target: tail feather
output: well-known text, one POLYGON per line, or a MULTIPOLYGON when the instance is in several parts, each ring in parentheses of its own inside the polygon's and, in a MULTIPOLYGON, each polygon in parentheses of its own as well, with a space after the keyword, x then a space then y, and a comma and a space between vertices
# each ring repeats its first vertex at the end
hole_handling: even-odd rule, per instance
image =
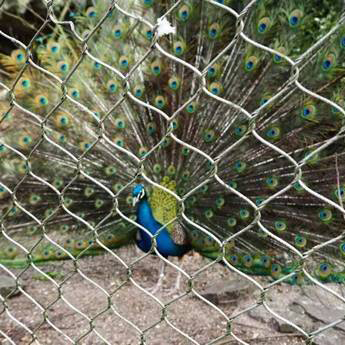
MULTIPOLYGON (((133 225, 121 217, 119 211, 135 221, 130 185, 141 174, 172 191, 184 200, 184 207, 152 188, 151 197, 155 216, 162 224, 178 217, 178 225, 169 225, 170 232, 181 228, 195 250, 210 258, 221 260, 224 256, 235 267, 247 273, 270 275, 277 279, 299 268, 302 253, 313 252, 304 263, 321 281, 342 281, 344 246, 341 229, 344 176, 343 111, 342 80, 345 72, 341 62, 345 52, 344 29, 337 30, 315 50, 309 50, 318 38, 307 30, 314 25, 312 3, 301 6, 297 1, 282 1, 280 5, 268 0, 253 4, 246 1, 218 1, 219 5, 203 2, 185 1, 172 10, 167 19, 176 29, 176 34, 157 38, 151 26, 170 8, 167 2, 130 0, 118 2, 113 11, 108 13, 108 3, 94 1, 92 7, 80 7, 73 19, 77 35, 86 39, 88 50, 68 31, 38 41, 34 47, 36 63, 65 82, 66 95, 57 80, 29 65, 15 85, 14 94, 17 104, 1 123, 0 166, 1 177, 0 192, 2 222, 8 243, 0 246, 2 262, 27 263, 30 255, 35 262, 56 259, 66 259, 71 255, 98 254, 105 245, 113 249, 132 242, 136 231, 133 225), (296 60, 306 51, 309 57, 293 67, 285 57, 296 60), (244 10, 243 23, 237 24, 231 8, 239 13, 244 10), (17 247, 8 237, 25 246, 29 253, 17 247), (191 66, 204 73, 202 78, 191 66), (160 46, 152 45, 156 37, 160 46), (194 227, 184 216, 199 226, 194 227), (146 59, 136 65, 146 53, 146 59), (333 237, 340 240, 328 243, 333 237), (208 230, 206 235, 198 227, 208 230), (224 247, 216 241, 225 241, 224 247), (41 243, 42 236, 48 243, 41 243), (273 53, 261 47, 273 49, 273 53)), ((25 51, 15 49, 10 56, 0 56, 0 62, 12 78, 7 81, 9 87, 26 62, 25 51)), ((4 99, 0 108, 5 111, 10 104, 4 99)), ((300 281, 300 275, 293 275, 291 282, 300 281)))

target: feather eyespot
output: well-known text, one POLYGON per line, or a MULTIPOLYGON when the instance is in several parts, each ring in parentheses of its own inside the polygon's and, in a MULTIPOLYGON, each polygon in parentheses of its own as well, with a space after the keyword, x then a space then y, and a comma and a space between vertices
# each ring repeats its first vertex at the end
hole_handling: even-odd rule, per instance
POLYGON ((94 7, 89 7, 86 12, 87 17, 91 18, 95 18, 97 15, 97 13, 94 7))
POLYGON ((162 109, 165 107, 166 103, 164 96, 163 96, 160 95, 155 98, 154 103, 157 108, 162 109))
POLYGON ((319 211, 319 218, 322 222, 327 223, 331 221, 333 217, 332 212, 331 210, 327 209, 323 209, 319 211))
POLYGON ((208 37, 211 39, 215 39, 219 38, 221 30, 220 27, 221 26, 217 23, 212 23, 208 29, 208 37))
POLYGON ((267 187, 271 189, 273 189, 277 187, 279 183, 279 181, 277 177, 273 176, 266 178, 265 182, 267 187))
POLYGON ((186 45, 184 41, 175 41, 173 45, 173 51, 176 56, 181 56, 185 53, 186 47, 186 45))
POLYGON ((241 208, 239 213, 241 220, 247 220, 250 216, 250 212, 246 209, 241 208))
POLYGON ((322 61, 321 66, 322 70, 326 72, 330 71, 335 65, 336 63, 336 57, 335 53, 328 53, 324 58, 322 61))
POLYGON ((189 19, 191 12, 190 7, 186 5, 184 5, 180 7, 177 14, 177 18, 182 21, 187 21, 189 19))
POLYGON ((232 217, 229 217, 227 220, 227 225, 232 228, 233 226, 234 228, 237 224, 237 222, 236 218, 232 217))
POLYGON ((246 60, 245 58, 244 67, 247 72, 253 71, 256 67, 258 63, 258 58, 255 56, 249 56, 246 60))
POLYGON ((304 15, 302 11, 298 9, 297 9, 293 11, 292 11, 288 19, 290 27, 296 28, 297 27, 301 24, 301 19, 302 21, 303 15, 304 15))
POLYGON ((295 246, 300 249, 304 248, 306 246, 307 242, 306 238, 303 236, 299 234, 298 233, 295 237, 295 246))
POLYGON ((211 83, 209 87, 209 91, 214 95, 218 96, 222 93, 223 89, 222 84, 218 82, 215 82, 211 83))
POLYGON ((245 171, 247 166, 247 164, 245 162, 241 161, 237 161, 236 163, 235 161, 234 167, 236 172, 241 173, 245 171))
POLYGON ((263 34, 267 32, 271 27, 272 23, 270 18, 269 17, 265 17, 261 19, 260 19, 257 26, 257 30, 259 34, 263 34))
POLYGON ((180 85, 180 81, 179 78, 175 77, 171 77, 168 82, 169 88, 175 91, 179 89, 180 85))
POLYGON ((145 7, 149 7, 153 6, 154 2, 154 0, 143 0, 143 4, 145 7))

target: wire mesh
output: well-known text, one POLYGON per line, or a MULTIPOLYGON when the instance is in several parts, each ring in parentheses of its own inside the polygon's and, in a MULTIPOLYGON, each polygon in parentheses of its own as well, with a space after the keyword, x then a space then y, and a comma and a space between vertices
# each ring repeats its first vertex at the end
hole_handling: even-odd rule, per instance
MULTIPOLYGON (((219 1, 205 0, 209 4, 227 11, 235 18, 237 31, 235 35, 225 48, 202 70, 183 60, 167 51, 160 45, 159 40, 165 33, 167 22, 163 21, 184 1, 175 1, 167 12, 155 23, 128 11, 120 6, 116 0, 109 2, 108 9, 86 37, 80 37, 76 30, 72 21, 59 21, 54 14, 54 1, 46 1, 47 17, 29 43, 25 44, 7 33, 0 31, 0 35, 26 51, 26 61, 10 88, 4 83, 0 82, 3 91, 1 97, 9 100, 10 106, 2 116, 2 122, 15 107, 40 124, 40 138, 28 154, 24 154, 5 142, 0 141, 3 146, 20 157, 26 164, 26 174, 12 190, 0 180, 0 186, 9 193, 14 205, 32 219, 43 230, 41 241, 46 240, 68 256, 73 264, 73 271, 60 283, 48 274, 35 263, 32 255, 39 242, 29 250, 10 236, 3 222, 10 211, 1 216, 1 232, 4 237, 18 247, 26 254, 28 261, 27 267, 19 272, 15 272, 0 263, 1 270, 14 279, 15 287, 7 296, 0 296, 1 303, 0 315, 11 320, 28 335, 24 343, 31 344, 44 344, 49 342, 38 338, 36 333, 45 325, 60 334, 63 343, 80 344, 86 343, 88 337, 93 334, 95 343, 112 344, 112 340, 107 339, 97 327, 98 318, 111 312, 136 333, 140 344, 147 344, 147 333, 163 323, 179 333, 186 342, 194 344, 202 344, 173 323, 169 318, 169 307, 187 296, 194 296, 220 315, 223 320, 223 334, 206 344, 225 344, 229 343, 250 344, 233 331, 234 323, 242 315, 262 305, 274 318, 279 319, 291 326, 306 344, 312 344, 314 338, 344 321, 342 317, 312 331, 307 331, 291 320, 273 310, 266 301, 269 290, 279 285, 282 281, 300 271, 321 289, 335 296, 341 303, 345 303, 345 297, 316 280, 304 267, 304 261, 321 248, 345 238, 343 234, 303 253, 267 229, 261 220, 261 211, 274 199, 290 190, 296 182, 307 192, 345 214, 342 202, 333 201, 308 187, 301 179, 303 166, 314 156, 339 139, 343 137, 345 126, 341 127, 338 133, 300 161, 295 160, 291 155, 264 138, 255 130, 256 119, 276 99, 293 88, 313 98, 328 104, 345 116, 345 111, 336 103, 304 87, 299 80, 300 71, 314 53, 345 23, 344 14, 332 29, 295 60, 257 42, 244 33, 244 24, 257 1, 253 0, 246 5, 240 13, 219 1), (153 237, 153 247, 151 252, 143 254, 134 261, 127 262, 115 251, 109 249, 100 239, 99 228, 101 224, 94 226, 66 207, 65 195, 76 179, 81 176, 104 190, 113 201, 113 210, 125 220, 148 233, 145 228, 124 214, 119 205, 118 199, 123 191, 135 182, 135 178, 115 193, 83 169, 83 160, 93 148, 102 141, 125 154, 136 163, 138 173, 147 183, 172 195, 181 207, 181 213, 162 227, 153 237), (242 40, 263 51, 280 55, 290 66, 291 75, 282 88, 267 102, 251 113, 237 104, 214 94, 207 87, 206 75, 209 67, 223 57, 230 48, 235 46, 238 40, 242 40), (284 157, 295 167, 294 178, 289 184, 258 205, 223 180, 218 174, 218 165, 224 156, 235 150, 249 136, 253 136, 259 141, 284 157), (183 141, 175 135, 173 122, 180 115, 184 108, 193 102, 201 93, 242 113, 250 122, 250 130, 240 139, 216 157, 212 157, 198 148, 183 141), (144 102, 133 95, 129 81, 135 72, 149 57, 153 51, 157 51, 167 58, 190 69, 197 77, 198 82, 193 95, 170 116, 162 110, 144 102), (267 285, 263 284, 235 267, 226 259, 224 249, 226 244, 257 225, 266 234, 291 250, 299 259, 299 267, 288 275, 267 285), (61 209, 88 228, 94 234, 95 242, 126 270, 127 277, 116 289, 110 292, 86 274, 80 264, 80 256, 76 257, 53 239, 45 229, 46 225, 61 209), (245 201, 255 212, 254 221, 222 242, 211 232, 188 217, 185 212, 185 200, 209 181, 219 184, 245 201), (143 23, 151 29, 154 34, 151 46, 133 65, 126 74, 94 56, 87 45, 90 40, 114 10, 139 23, 143 23), (212 173, 182 197, 152 180, 143 169, 146 158, 161 145, 168 137, 208 160, 212 168, 212 173), (115 144, 105 133, 106 119, 128 98, 140 105, 156 112, 166 121, 168 129, 156 146, 152 147, 145 157, 139 158, 127 149, 115 144), (163 257, 157 249, 156 238, 164 227, 179 218, 212 238, 224 251, 215 261, 210 262, 192 274, 187 273, 184 269, 163 257), (93 111, 71 97, 66 86, 86 57, 101 65, 122 80, 123 92, 118 100, 100 120, 93 111), (194 280, 221 261, 224 263, 228 270, 253 284, 259 293, 254 303, 250 306, 240 310, 230 316, 218 306, 207 299, 194 287, 194 280), (94 118, 97 123, 98 135, 81 156, 76 156, 52 140, 48 134, 48 121, 63 105, 67 99, 94 118), (67 27, 82 46, 81 54, 76 63, 63 79, 40 66, 34 60, 33 46, 35 41, 48 25, 57 29, 67 27), (153 252, 172 269, 180 272, 187 279, 187 289, 182 294, 166 303, 139 284, 133 276, 133 268, 139 262, 144 262, 153 252), (47 113, 43 119, 17 102, 14 92, 15 87, 29 66, 54 80, 61 88, 62 96, 59 102, 47 113), (75 175, 61 191, 32 171, 30 161, 32 156, 43 142, 47 142, 75 162, 75 175), (159 305, 158 320, 145 328, 140 327, 124 315, 112 300, 115 295, 130 283, 159 305), (59 203, 49 216, 42 220, 22 206, 17 197, 18 190, 29 176, 52 190, 59 197, 59 203), (107 301, 104 309, 91 316, 76 307, 64 294, 64 289, 75 276, 79 275, 101 293, 107 301), (59 302, 64 302, 68 307, 86 321, 89 327, 77 337, 70 336, 49 317, 49 310, 55 306, 59 308, 59 302), (22 278, 28 271, 37 272, 56 288, 57 296, 50 304, 44 306, 22 286, 22 278), (10 308, 9 299, 17 289, 38 308, 42 322, 33 326, 20 321, 18 314, 10 308)), ((0 334, 4 340, 4 344, 16 344, 7 329, 0 326, 0 334)))

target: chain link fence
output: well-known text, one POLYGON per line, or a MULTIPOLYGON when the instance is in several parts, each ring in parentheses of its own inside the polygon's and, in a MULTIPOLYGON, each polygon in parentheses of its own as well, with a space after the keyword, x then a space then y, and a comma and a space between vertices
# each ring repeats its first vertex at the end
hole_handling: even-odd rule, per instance
MULTIPOLYGON (((116 323, 107 324, 113 335, 119 326, 125 324, 136 336, 138 344, 148 344, 148 338, 160 327, 167 327, 180 335, 179 344, 256 344, 236 333, 236 321, 245 314, 262 306, 276 319, 292 327, 301 343, 310 344, 322 334, 343 324, 345 317, 340 317, 316 329, 309 331, 298 325, 295 321, 273 310, 268 302, 269 293, 295 272, 268 284, 253 278, 231 265, 223 255, 217 261, 223 261, 226 267, 218 268, 237 279, 248 281, 254 285, 256 293, 252 293, 253 303, 230 314, 201 294, 194 286, 195 281, 217 266, 217 262, 205 263, 192 274, 161 256, 154 246, 154 250, 159 258, 167 263, 174 271, 182 274, 187 283, 186 291, 164 303, 161 298, 141 286, 133 274, 133 268, 139 263, 144 267, 147 260, 152 260, 151 253, 144 254, 134 261, 126 260, 116 251, 110 250, 99 238, 98 229, 65 207, 65 195, 78 176, 82 176, 104 190, 113 199, 115 212, 132 225, 140 226, 121 211, 117 198, 127 186, 115 193, 84 171, 82 161, 93 147, 104 141, 130 158, 135 162, 138 172, 149 185, 157 187, 174 196, 183 209, 180 216, 189 224, 211 237, 221 248, 241 234, 256 226, 293 252, 300 260, 299 270, 320 289, 335 297, 344 311, 345 299, 341 292, 319 282, 303 266, 304 261, 321 248, 345 238, 342 234, 304 253, 270 232, 261 221, 261 212, 267 204, 293 187, 297 181, 305 191, 345 214, 342 201, 333 201, 308 187, 301 179, 303 166, 313 157, 343 136, 345 127, 302 160, 296 161, 292 156, 261 136, 255 129, 256 120, 266 107, 292 88, 329 105, 345 115, 345 111, 334 102, 311 91, 302 85, 299 79, 300 71, 308 62, 310 57, 340 28, 344 26, 345 16, 341 16, 332 29, 295 60, 282 56, 291 67, 291 75, 282 88, 267 102, 251 113, 239 105, 212 93, 207 87, 206 76, 208 67, 219 60, 238 40, 242 40, 263 51, 273 54, 280 53, 253 40, 244 33, 244 25, 257 0, 250 1, 239 14, 221 1, 205 0, 209 4, 229 12, 236 20, 236 34, 226 47, 202 70, 166 51, 159 43, 159 37, 174 31, 165 19, 182 4, 183 0, 175 1, 157 23, 153 23, 126 10, 113 0, 102 17, 86 37, 80 37, 71 21, 59 21, 54 14, 54 1, 46 1, 47 17, 30 42, 25 44, 7 33, 0 31, 0 35, 26 51, 26 61, 10 88, 1 81, 3 99, 8 98, 10 106, 2 116, 0 123, 16 108, 40 123, 40 138, 27 155, 4 142, 2 144, 21 158, 27 167, 26 174, 12 191, 0 180, 0 186, 9 192, 15 206, 35 221, 40 228, 44 229, 50 219, 61 209, 83 224, 95 235, 95 242, 109 254, 108 265, 116 265, 125 272, 121 283, 111 293, 102 283, 102 279, 95 277, 87 270, 87 265, 97 270, 89 260, 83 262, 58 243, 44 230, 41 239, 48 241, 69 257, 71 264, 68 276, 60 281, 34 262, 32 255, 34 248, 30 250, 10 236, 3 222, 9 214, 1 215, 1 234, 25 253, 28 259, 27 267, 22 270, 13 270, 1 264, 0 271, 13 279, 15 286, 5 295, 0 295, 0 320, 8 320, 25 335, 19 343, 36 344, 49 344, 50 340, 37 335, 48 327, 58 334, 60 343, 83 344, 132 344, 132 340, 115 342, 103 334, 98 321, 110 313, 119 319, 116 323), (170 138, 202 156, 213 166, 212 174, 182 197, 155 182, 146 175, 143 166, 145 158, 140 159, 130 151, 114 144, 103 132, 107 119, 127 98, 158 113, 166 121, 168 130, 162 137, 161 141, 146 154, 156 151, 161 143, 170 138), (101 65, 122 80, 123 90, 121 98, 110 108, 102 119, 98 119, 99 136, 81 156, 75 156, 48 136, 48 121, 66 100, 76 103, 69 94, 66 86, 86 57, 101 65), (224 156, 243 142, 249 134, 260 142, 286 158, 295 168, 295 177, 291 183, 258 205, 222 180, 217 173, 217 166, 224 156), (216 157, 212 157, 201 150, 184 142, 175 135, 173 123, 185 107, 193 102, 200 94, 204 94, 239 111, 247 117, 250 125, 248 135, 239 140, 216 157), (163 111, 141 101, 132 94, 129 81, 135 72, 149 57, 153 50, 189 69, 198 77, 200 86, 195 88, 195 94, 171 116, 163 111), (224 241, 217 239, 211 232, 189 219, 184 212, 184 203, 189 196, 209 181, 215 181, 238 196, 255 210, 255 218, 252 223, 224 241), (154 34, 151 46, 133 65, 127 74, 93 56, 87 43, 115 10, 139 24, 145 24, 154 34), (77 62, 63 79, 39 66, 34 60, 33 48, 35 41, 51 25, 57 30, 67 26, 83 47, 77 62), (61 87, 62 99, 42 119, 17 102, 14 93, 15 86, 30 66, 55 81, 61 87), (220 324, 221 334, 206 342, 199 342, 170 319, 170 308, 191 296, 204 303, 206 309, 201 310, 206 316, 213 313, 218 315, 216 319, 220 324), (61 191, 34 173, 29 165, 31 157, 43 142, 48 142, 74 161, 76 168, 75 175, 61 191), (59 199, 59 205, 47 219, 40 220, 17 201, 17 191, 28 177, 35 179, 55 192, 59 199), (146 327, 140 327, 123 313, 124 308, 131 308, 130 300, 121 306, 121 300, 114 304, 113 297, 128 288, 129 284, 157 306, 155 320, 146 327), (64 295, 66 290, 77 276, 88 283, 92 289, 103 296, 104 308, 90 315, 64 295), (27 273, 38 274, 53 285, 55 296, 45 306, 23 286, 22 279, 27 273), (64 310, 60 318, 68 317, 68 310, 84 320, 87 325, 79 336, 71 335, 50 316, 53 308, 64 310), (20 310, 13 310, 11 296, 18 291, 32 303, 32 308, 39 317, 39 322, 27 324, 21 319, 20 310)), ((18 343, 12 336, 10 330, 0 324, 0 339, 5 345, 18 343)), ((77 105, 94 117, 93 111, 82 104, 77 105)), ((183 308, 179 309, 182 319, 190 311, 183 308)), ((144 307, 136 312, 144 317, 146 311, 144 307)), ((277 337, 272 344, 282 343, 277 337)), ((205 327, 204 333, 212 331, 205 327)), ((76 282, 76 289, 81 287, 76 282)), ((132 185, 134 178, 128 185, 132 185)))

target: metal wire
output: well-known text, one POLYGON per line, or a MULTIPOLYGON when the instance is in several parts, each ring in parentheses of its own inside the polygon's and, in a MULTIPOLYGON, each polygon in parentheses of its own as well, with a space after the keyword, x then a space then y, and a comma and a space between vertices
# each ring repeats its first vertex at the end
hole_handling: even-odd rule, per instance
MULTIPOLYGON (((0 35, 26 51, 26 62, 10 88, 0 81, 0 86, 7 91, 10 105, 0 122, 16 107, 40 124, 41 130, 40 138, 27 156, 4 142, 6 148, 20 156, 27 165, 26 173, 12 191, 0 181, 0 186, 6 189, 10 194, 14 204, 42 228, 43 233, 40 241, 30 250, 11 238, 3 222, 7 215, 1 217, 1 234, 27 254, 28 266, 17 276, 9 269, 0 264, 0 268, 14 280, 17 289, 29 299, 42 313, 42 324, 46 323, 62 336, 66 343, 81 344, 88 335, 93 334, 105 344, 111 344, 97 329, 95 322, 99 316, 110 310, 136 332, 140 339, 140 344, 146 344, 147 333, 159 324, 164 322, 192 344, 199 344, 196 340, 184 332, 170 321, 168 307, 188 295, 193 295, 205 303, 224 318, 226 322, 226 332, 221 336, 207 343, 215 344, 229 337, 241 344, 248 344, 232 331, 233 322, 243 314, 262 305, 269 313, 293 327, 304 339, 307 345, 319 334, 344 321, 345 317, 335 321, 311 333, 274 311, 266 302, 267 292, 286 278, 285 277, 265 286, 230 264, 223 253, 217 260, 224 262, 227 268, 253 284, 260 293, 256 303, 230 317, 217 306, 201 295, 193 286, 194 280, 217 262, 211 262, 191 275, 162 256, 154 245, 153 249, 159 258, 184 275, 188 281, 190 287, 185 293, 165 304, 156 296, 140 286, 132 276, 132 270, 135 264, 151 254, 145 253, 135 261, 129 264, 100 241, 99 225, 93 226, 65 206, 65 194, 79 175, 103 189, 113 201, 113 208, 123 219, 147 232, 147 230, 125 215, 119 207, 118 197, 134 179, 115 193, 84 171, 82 167, 83 159, 94 146, 103 141, 115 149, 124 153, 136 163, 143 178, 151 185, 161 189, 175 197, 181 207, 181 216, 184 221, 211 237, 222 248, 227 243, 256 226, 294 253, 300 260, 300 266, 305 275, 320 288, 336 296, 341 302, 345 303, 345 298, 312 277, 304 267, 304 263, 314 252, 344 237, 344 233, 304 254, 271 232, 261 221, 261 211, 274 199, 290 190, 296 182, 308 193, 332 206, 345 215, 343 206, 321 195, 304 184, 301 179, 303 167, 308 160, 344 135, 345 125, 340 129, 338 133, 302 160, 297 161, 289 154, 265 139, 256 131, 255 121, 259 114, 276 99, 293 87, 313 98, 326 103, 335 108, 345 116, 345 111, 334 102, 308 89, 300 83, 299 76, 301 67, 316 50, 323 45, 338 28, 344 25, 345 16, 341 17, 334 27, 296 60, 284 55, 253 40, 244 33, 244 23, 257 0, 252 1, 239 13, 215 0, 204 0, 209 4, 227 11, 236 19, 237 33, 226 47, 202 70, 166 51, 159 43, 156 34, 150 47, 126 74, 95 57, 89 50, 88 43, 110 14, 114 11, 118 11, 124 15, 148 26, 153 32, 157 31, 158 23, 151 23, 147 20, 125 10, 115 0, 111 1, 107 11, 85 38, 79 37, 72 21, 60 21, 55 17, 53 9, 54 0, 46 1, 47 17, 32 39, 27 45, 2 31, 0 35), (207 89, 206 76, 208 68, 219 60, 239 40, 244 40, 259 49, 274 54, 278 54, 290 65, 291 76, 286 85, 267 102, 251 113, 236 103, 215 95, 207 89), (258 205, 222 180, 218 173, 218 164, 225 155, 234 150, 248 137, 252 135, 263 144, 287 159, 295 168, 294 179, 285 187, 258 205), (174 133, 173 122, 188 104, 201 94, 210 97, 243 114, 250 122, 250 129, 246 135, 227 148, 218 157, 212 157, 201 150, 179 139, 174 133), (147 59, 155 49, 167 58, 186 67, 197 76, 198 82, 193 95, 170 116, 164 112, 138 99, 131 93, 129 81, 138 67, 147 59), (45 227, 48 222, 61 209, 86 226, 95 236, 95 242, 124 267, 127 272, 127 279, 111 293, 85 274, 79 267, 79 259, 51 238, 45 227), (252 223, 223 241, 221 241, 209 231, 191 220, 185 213, 185 200, 197 190, 210 181, 219 184, 239 197, 255 211, 255 217, 252 223), (145 174, 143 167, 145 161, 168 137, 208 160, 213 168, 212 173, 203 181, 185 194, 182 198, 170 190, 156 183, 145 174), (127 98, 159 114, 168 124, 168 129, 159 143, 150 150, 144 158, 140 159, 128 150, 116 144, 105 135, 105 121, 127 98), (106 113, 102 120, 95 116, 92 110, 68 95, 66 85, 86 57, 98 63, 122 80, 123 90, 121 97, 106 113), (66 100, 71 102, 84 111, 93 116, 98 126, 98 135, 90 146, 79 158, 49 138, 47 122, 66 100), (63 80, 35 63, 33 59, 33 44, 46 27, 52 24, 58 26, 67 26, 82 46, 82 52, 77 62, 63 80), (61 88, 62 98, 43 119, 17 103, 14 92, 16 85, 29 66, 53 79, 61 88), (61 191, 34 173, 31 168, 30 159, 43 141, 47 141, 51 145, 68 156, 76 165, 75 175, 61 191), (128 281, 157 303, 161 310, 160 319, 145 329, 141 329, 119 311, 111 299, 119 290, 124 288, 128 281), (42 221, 23 207, 16 198, 20 187, 29 176, 35 179, 55 192, 59 199, 59 204, 47 218, 42 221), (77 273, 103 293, 108 302, 106 308, 91 318, 73 305, 64 295, 63 288, 77 273), (70 258, 74 266, 74 272, 62 282, 58 283, 35 264, 32 256, 35 249, 42 240, 47 240, 70 258), (89 329, 75 340, 69 336, 50 319, 47 310, 62 301, 89 323, 89 329), (55 286, 59 296, 47 306, 43 306, 22 287, 21 278, 31 267, 55 286)), ((30 344, 41 344, 34 331, 20 321, 9 307, 7 298, 0 296, 0 315, 5 315, 30 335, 30 344)), ((15 343, 0 324, 0 335, 11 344, 15 343)), ((181 4, 181 0, 174 4, 161 20, 181 4)), ((154 243, 159 231, 153 238, 154 243)), ((176 217, 168 223, 175 221, 176 217)))

